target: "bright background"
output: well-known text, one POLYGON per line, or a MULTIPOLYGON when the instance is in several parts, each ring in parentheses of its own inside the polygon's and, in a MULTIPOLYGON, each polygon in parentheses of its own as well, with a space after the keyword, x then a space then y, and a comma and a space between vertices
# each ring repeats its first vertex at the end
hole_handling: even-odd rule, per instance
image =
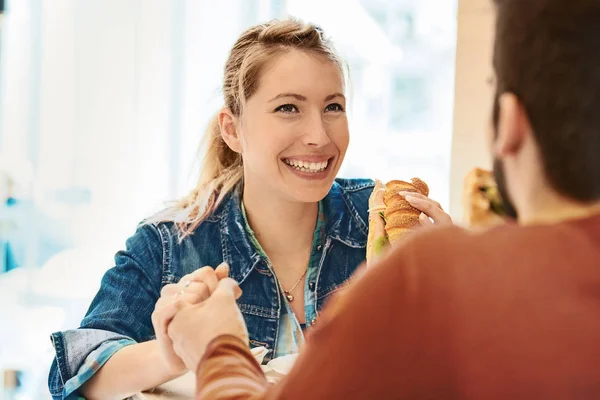
POLYGON ((197 173, 196 149, 208 120, 222 103, 219 90, 225 58, 236 39, 247 26, 290 15, 321 25, 350 66, 350 112, 351 144, 341 176, 408 179, 417 175, 429 183, 432 197, 449 208, 457 11, 456 0, 223 0, 216 2, 193 0, 9 0, 0 27, 0 195, 5 195, 8 177, 13 183, 14 205, 0 205, 0 369, 23 370, 19 399, 48 399, 45 380, 52 355, 49 332, 76 327, 98 286, 102 273, 111 266, 113 256, 141 219, 160 208, 163 203, 190 191, 197 173))

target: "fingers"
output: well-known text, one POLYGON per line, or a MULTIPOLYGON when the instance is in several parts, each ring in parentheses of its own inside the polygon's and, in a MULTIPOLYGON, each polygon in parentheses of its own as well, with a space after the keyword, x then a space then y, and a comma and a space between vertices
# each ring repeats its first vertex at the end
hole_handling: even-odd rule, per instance
POLYGON ((203 267, 185 276, 176 284, 169 284, 164 286, 161 291, 161 296, 155 305, 155 309, 152 315, 152 322, 157 335, 163 336, 168 334, 168 328, 177 313, 187 306, 201 304, 212 296, 218 288, 220 295, 216 298, 227 299, 231 299, 234 303, 241 294, 241 290, 235 281, 227 277, 229 274, 229 266, 224 263, 214 269, 211 267, 203 267))
POLYGON ((226 263, 222 263, 215 269, 207 266, 199 269, 181 278, 176 288, 167 288, 166 295, 176 294, 178 293, 190 303, 194 304, 195 303, 206 300, 215 290, 219 281, 229 275, 229 267, 226 263))
POLYGON ((151 317, 153 325, 157 334, 166 334, 168 325, 176 314, 181 308, 183 304, 182 300, 178 298, 172 300, 165 298, 161 297, 156 303, 154 312, 153 312, 151 317))
MULTIPOLYGON (((435 224, 451 224, 452 222, 451 218, 441 207, 438 203, 421 194, 409 192, 399 192, 410 204, 412 206, 423 213, 428 217, 432 219, 435 224)), ((428 222, 423 219, 425 217, 420 217, 421 223, 425 225, 428 222)))
POLYGON ((229 271, 230 269, 228 264, 226 263, 222 263, 217 267, 215 271, 217 278, 219 281, 229 276, 229 271))
POLYGON ((180 283, 165 285, 161 291, 161 297, 171 298, 176 297, 190 304, 195 304, 203 301, 210 297, 216 288, 219 281, 229 276, 229 267, 226 263, 222 263, 215 270, 211 267, 203 267, 181 278, 180 283))
POLYGON ((421 213, 419 217, 419 220, 422 226, 428 226, 433 225, 433 223, 429 217, 424 213, 421 213))
POLYGON ((171 301, 175 298, 193 304, 206 300, 210 295, 209 287, 203 282, 185 281, 181 280, 179 284, 171 284, 165 285, 161 291, 161 299, 167 299, 171 301))
POLYGON ((193 282, 201 282, 205 284, 209 292, 209 296, 213 292, 217 285, 218 280, 214 267, 206 266, 195 271, 181 278, 180 282, 184 284, 188 281, 193 282))
POLYGON ((188 286, 184 286, 175 296, 179 296, 180 299, 190 304, 196 304, 205 300, 210 297, 210 291, 207 285, 203 282, 190 282, 188 286))
POLYGON ((230 299, 234 301, 238 299, 241 295, 242 291, 236 281, 230 278, 226 278, 221 280, 210 298, 223 299, 230 299))
POLYGON ((451 223, 451 219, 441 208, 437 207, 432 203, 427 202, 423 200, 415 198, 406 197, 406 199, 411 205, 424 213, 428 217, 432 219, 436 224, 451 223))
POLYGON ((160 295, 161 298, 166 297, 171 297, 181 290, 180 286, 177 284, 166 284, 162 289, 160 295))
POLYGON ((415 198, 420 199, 424 201, 429 202, 436 206, 438 208, 443 210, 442 206, 436 201, 428 197, 416 192, 399 192, 400 195, 404 197, 415 198))

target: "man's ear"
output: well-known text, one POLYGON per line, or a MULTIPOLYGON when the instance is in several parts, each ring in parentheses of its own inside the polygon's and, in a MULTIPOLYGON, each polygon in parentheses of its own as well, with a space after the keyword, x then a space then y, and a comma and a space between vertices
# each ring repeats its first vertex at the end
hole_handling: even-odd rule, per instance
POLYGON ((218 115, 218 119, 222 138, 228 146, 235 152, 241 154, 242 150, 239 133, 237 130, 238 123, 238 118, 233 114, 229 108, 223 107, 220 111, 218 115))
POLYGON ((505 93, 499 96, 499 115, 497 133, 494 143, 493 150, 496 157, 500 159, 515 154, 522 146, 529 135, 532 134, 531 126, 525 108, 517 96, 512 93, 505 93))

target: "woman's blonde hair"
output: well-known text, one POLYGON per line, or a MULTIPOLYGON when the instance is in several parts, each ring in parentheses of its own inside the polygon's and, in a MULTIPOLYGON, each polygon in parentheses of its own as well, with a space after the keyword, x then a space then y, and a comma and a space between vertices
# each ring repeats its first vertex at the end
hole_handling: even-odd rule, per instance
MULTIPOLYGON (((257 91, 261 71, 268 62, 291 49, 296 49, 322 56, 335 63, 343 74, 343 63, 330 42, 319 27, 293 19, 275 20, 265 24, 255 26, 245 31, 235 43, 225 65, 223 87, 224 103, 236 117, 242 114, 244 102, 257 91)), ((233 190, 243 177, 243 165, 241 155, 231 150, 222 138, 217 114, 209 124, 201 145, 205 150, 202 159, 202 167, 196 186, 188 195, 176 202, 172 206, 150 218, 145 222, 175 222, 179 232, 180 239, 192 234, 202 221, 214 212, 229 192, 233 190)))

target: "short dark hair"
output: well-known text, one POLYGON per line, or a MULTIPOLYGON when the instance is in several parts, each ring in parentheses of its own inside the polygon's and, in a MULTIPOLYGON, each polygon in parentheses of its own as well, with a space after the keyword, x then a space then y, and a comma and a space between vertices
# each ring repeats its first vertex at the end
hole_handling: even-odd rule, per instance
POLYGON ((538 143, 546 176, 553 188, 561 194, 575 200, 588 202, 600 199, 600 0, 495 0, 497 14, 494 53, 494 64, 497 82, 497 97, 503 93, 510 92, 515 94, 523 104, 538 143))

